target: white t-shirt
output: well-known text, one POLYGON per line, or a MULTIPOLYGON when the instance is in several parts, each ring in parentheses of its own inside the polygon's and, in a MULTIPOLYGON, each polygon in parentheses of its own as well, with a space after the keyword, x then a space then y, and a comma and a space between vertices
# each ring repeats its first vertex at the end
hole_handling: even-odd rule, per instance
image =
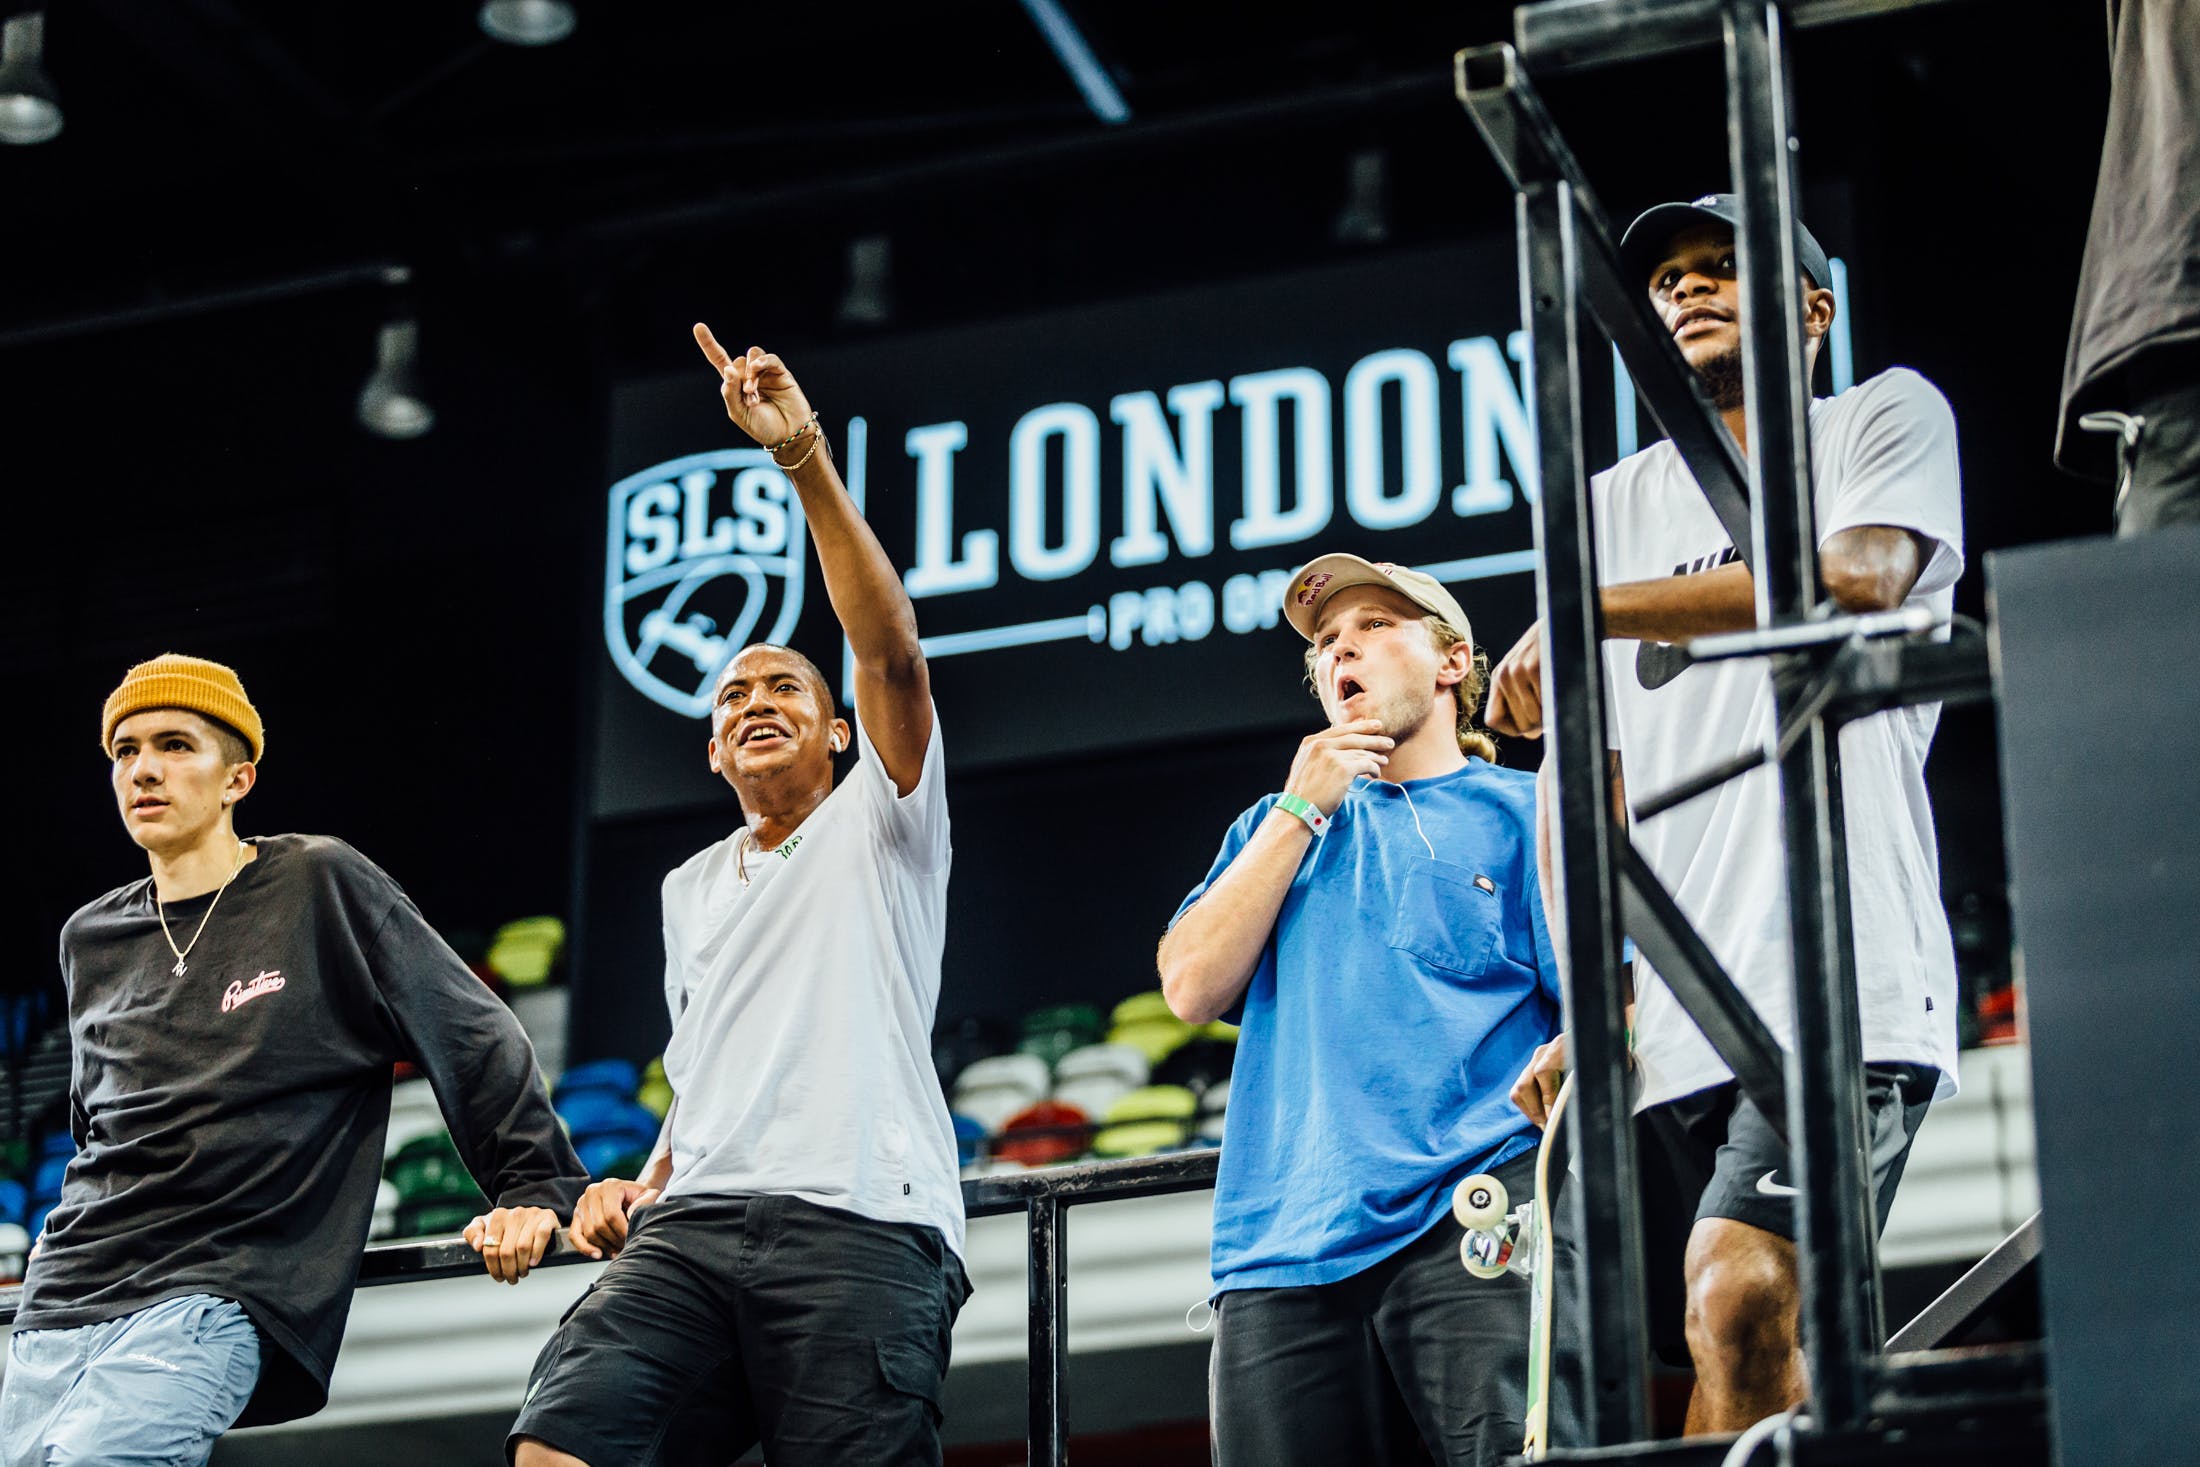
MULTIPOLYGON (((1957 1043, 1954 948, 1939 896, 1937 845, 1922 772, 1940 709, 1929 703, 1892 710, 1846 726, 1840 740, 1864 1059, 1935 1065, 1944 1095, 1953 1091, 1957 1043)), ((1947 618, 1963 563, 1959 474, 1953 416, 1942 394, 1915 372, 1897 367, 1810 407, 1816 526, 1821 541, 1844 529, 1873 524, 1912 529, 1935 545, 1909 600, 1947 618)), ((1767 765, 1634 827, 1636 846, 1783 1045, 1792 1046, 1792 972, 1777 773, 1767 765)), ((1764 660, 1723 661, 1675 671, 1671 652, 1658 644, 1613 639, 1605 647, 1613 746, 1620 751, 1630 801, 1653 795, 1738 754, 1764 747, 1776 729, 1771 681, 1764 660)), ((1735 559, 1729 538, 1669 441, 1629 457, 1593 479, 1600 574, 1607 584, 1698 572, 1735 559)), ((1639 1110, 1721 1083, 1732 1075, 1647 962, 1637 959, 1635 1041, 1639 1110)))
POLYGON ((931 1056, 930 1039, 940 984, 951 846, 937 714, 919 780, 908 796, 899 796, 858 716, 859 758, 845 778, 780 847, 747 851, 748 886, 737 876, 736 835, 706 848, 668 875, 663 886, 667 999, 675 1024, 664 1067, 677 1101, 671 1124, 672 1175, 664 1195, 788 1194, 878 1220, 931 1225, 961 1254, 964 1220, 954 1133, 931 1056))

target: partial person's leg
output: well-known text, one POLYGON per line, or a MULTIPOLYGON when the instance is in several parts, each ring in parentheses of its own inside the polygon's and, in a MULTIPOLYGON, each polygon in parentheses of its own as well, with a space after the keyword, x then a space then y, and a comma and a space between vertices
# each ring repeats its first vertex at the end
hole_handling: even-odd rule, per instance
POLYGON ((681 1199, 646 1206, 636 1214, 627 1246, 565 1317, 537 1358, 520 1411, 507 1438, 507 1458, 517 1467, 720 1467, 757 1441, 756 1421, 740 1368, 726 1296, 743 1209, 736 1199, 681 1199))
POLYGON ((1687 1250, 1687 1341, 1698 1373, 1685 1428, 1689 1435, 1736 1431, 1801 1401, 1808 1392, 1798 1338, 1798 1302, 1795 1249, 1789 1238, 1719 1216, 1697 1221, 1687 1250))
POLYGON ((1418 1464, 1424 1460, 1415 1423, 1393 1379, 1370 1320, 1376 1300, 1360 1277, 1327 1285, 1230 1291, 1216 1301, 1216 1336, 1210 1358, 1210 1417, 1216 1467, 1326 1467, 1330 1464, 1418 1464))
POLYGON ((119 1319, 77 1329, 26 1331, 11 1340, 7 1388, 0 1412, 6 1463, 54 1467, 200 1467, 250 1399, 260 1375, 260 1338, 250 1318, 233 1301, 195 1295, 171 1299, 119 1319))
MULTIPOLYGON (((1794 1184, 1787 1172, 1788 1150, 1749 1098, 1738 1097, 1690 1238, 1686 1269, 1688 1342, 1699 1376, 1687 1419, 1690 1434, 1742 1430, 1759 1419, 1803 1402, 1808 1389, 1799 1342, 1799 1278, 1794 1242, 1794 1184)), ((1865 1077, 1869 1175, 1880 1227, 1884 1226, 1914 1136, 1925 1115, 1937 1076, 1931 1068, 1870 1066, 1865 1077)))
POLYGON ((949 1360, 952 1325, 970 1289, 960 1262, 934 1227, 877 1221, 783 1196, 752 1198, 738 1286, 737 1329, 767 1458, 773 1467, 896 1467, 940 1463, 941 1392, 949 1360))
POLYGON ((11 1336, 4 1382, 0 1382, 0 1467, 41 1467, 52 1418, 64 1407, 96 1338, 92 1331, 114 1329, 108 1325, 67 1329, 21 1330, 11 1336))
MULTIPOLYGON (((1381 1266, 1382 1289, 1373 1324, 1389 1369, 1431 1455, 1449 1467, 1490 1467, 1521 1451, 1524 1432, 1532 1282, 1509 1272, 1494 1279, 1476 1279, 1465 1271, 1458 1251, 1465 1232, 1447 1210, 1422 1237, 1381 1266)), ((1536 1152, 1529 1151, 1495 1170, 1515 1204, 1534 1196, 1536 1152)), ((1558 1419, 1554 1402, 1553 1431, 1574 1440, 1574 1423, 1558 1419)))

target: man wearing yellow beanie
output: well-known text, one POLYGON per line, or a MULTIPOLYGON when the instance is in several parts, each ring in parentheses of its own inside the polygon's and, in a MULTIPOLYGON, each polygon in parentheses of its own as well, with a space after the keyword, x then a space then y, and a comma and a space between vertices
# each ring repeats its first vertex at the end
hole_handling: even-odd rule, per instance
POLYGON ((379 1182, 394 1064, 409 1059, 430 1077, 461 1157, 497 1207, 466 1230, 493 1277, 514 1282, 538 1262, 588 1180, 545 1095, 532 1048, 516 1020, 449 950, 390 876, 339 840, 311 835, 238 838, 235 809, 254 789, 267 738, 260 715, 230 667, 170 653, 133 667, 103 706, 100 741, 123 826, 148 857, 151 874, 85 905, 62 928, 61 957, 73 1051, 70 1127, 79 1149, 32 1257, 0 1397, 0 1463, 204 1462, 224 1429, 308 1415, 323 1404, 379 1182))

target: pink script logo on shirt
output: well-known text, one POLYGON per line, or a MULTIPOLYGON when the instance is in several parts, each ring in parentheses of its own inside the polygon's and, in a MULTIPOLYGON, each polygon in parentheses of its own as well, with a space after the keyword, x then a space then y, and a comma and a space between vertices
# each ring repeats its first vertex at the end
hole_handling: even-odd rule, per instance
POLYGON ((281 990, 286 984, 279 970, 262 972, 248 983, 241 980, 233 981, 224 992, 221 1007, 224 1013, 231 1012, 256 997, 281 990))

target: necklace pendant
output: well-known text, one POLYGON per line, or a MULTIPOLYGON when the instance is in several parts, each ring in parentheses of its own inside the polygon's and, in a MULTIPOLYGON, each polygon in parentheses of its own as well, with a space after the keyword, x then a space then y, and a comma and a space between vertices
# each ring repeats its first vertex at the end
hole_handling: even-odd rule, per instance
POLYGON ((179 977, 185 976, 186 968, 186 964, 183 958, 179 957, 172 970, 174 976, 179 977))

